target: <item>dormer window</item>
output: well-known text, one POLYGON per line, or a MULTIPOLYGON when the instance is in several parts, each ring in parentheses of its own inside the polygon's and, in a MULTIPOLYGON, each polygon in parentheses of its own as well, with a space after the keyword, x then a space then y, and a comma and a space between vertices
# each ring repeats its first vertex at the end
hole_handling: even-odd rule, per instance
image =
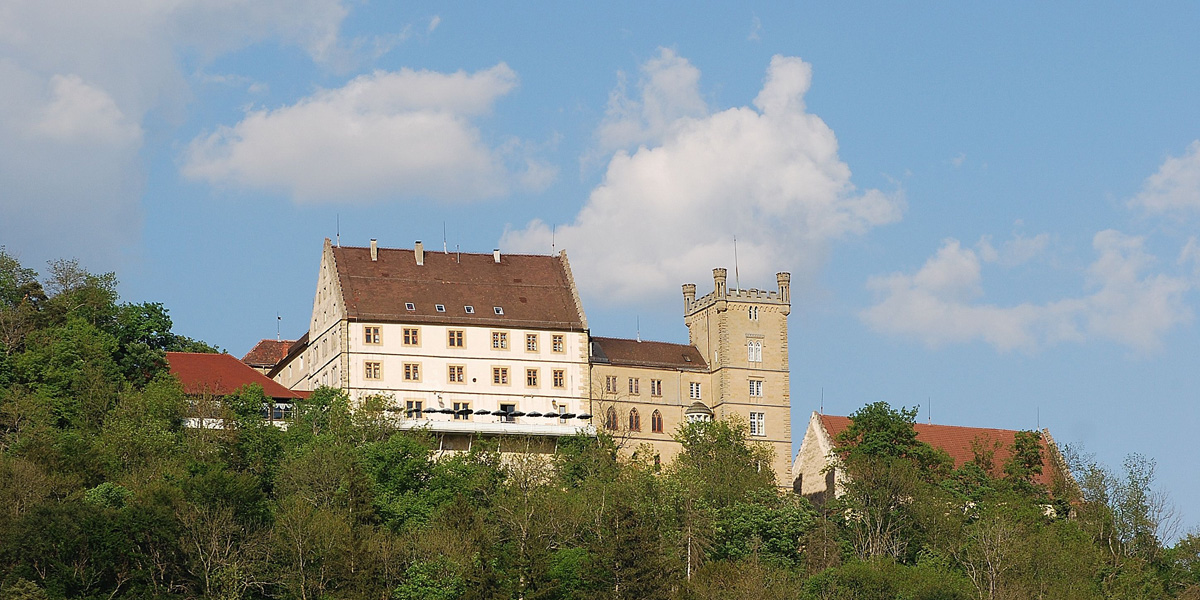
POLYGON ((435 307, 436 312, 443 313, 446 311, 445 306, 444 304, 436 304, 435 307))
POLYGON ((474 307, 469 305, 463 307, 466 314, 474 314, 474 307))
POLYGON ((411 302, 406 302, 405 305, 406 310, 410 311, 414 311, 415 309, 415 304, 411 302))
POLYGON ((495 315, 503 315, 504 313, 503 308, 498 306, 494 307, 494 309, 495 315))

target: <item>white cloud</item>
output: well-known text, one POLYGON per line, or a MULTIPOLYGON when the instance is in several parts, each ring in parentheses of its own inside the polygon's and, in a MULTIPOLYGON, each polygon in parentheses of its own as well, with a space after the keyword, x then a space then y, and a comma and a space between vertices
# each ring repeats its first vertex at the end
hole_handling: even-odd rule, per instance
POLYGON ((342 88, 321 91, 288 107, 250 112, 240 123, 195 139, 187 150, 183 171, 187 176, 219 184, 283 190, 301 201, 348 201, 394 196, 470 199, 504 194, 513 179, 545 180, 546 172, 542 165, 532 164, 523 173, 511 174, 505 169, 503 152, 487 147, 472 119, 488 112, 496 100, 517 86, 517 75, 504 63, 473 73, 443 73, 405 69, 395 72, 380 71, 355 78, 342 88))
POLYGON ((55 75, 50 80, 51 100, 38 111, 37 119, 30 125, 30 133, 65 142, 92 140, 118 145, 127 144, 140 144, 142 134, 141 127, 136 123, 130 122, 106 92, 84 82, 80 77, 73 75, 66 76, 55 75))
POLYGON ((978 248, 980 258, 986 262, 998 263, 1003 266, 1012 267, 1030 261, 1045 251, 1050 239, 1049 233, 1042 233, 1031 238, 1027 238, 1019 234, 1015 234, 1013 239, 1003 242, 999 248, 993 247, 991 235, 982 236, 976 247, 978 248))
POLYGON ((950 163, 956 168, 960 168, 965 162, 967 158, 966 153, 961 153, 951 159, 950 158, 950 163))
POLYGON ((441 17, 435 14, 430 20, 427 27, 427 33, 431 33, 440 25, 441 21, 441 17))
POLYGON ((1155 259, 1144 248, 1144 238, 1125 235, 1112 229, 1096 233, 1092 244, 1099 257, 1088 267, 1085 278, 1092 293, 1042 304, 1025 303, 1006 307, 978 302, 983 293, 980 256, 951 239, 913 275, 899 273, 871 278, 867 285, 880 296, 879 302, 861 313, 862 320, 879 332, 913 337, 933 346, 981 340, 1003 351, 1018 349, 1029 351, 1063 342, 1085 342, 1100 339, 1113 341, 1141 351, 1157 349, 1164 335, 1178 325, 1190 323, 1193 315, 1183 299, 1192 286, 1186 278, 1148 272, 1155 259))
MULTIPOLYGON (((773 284, 775 270, 799 271, 800 279, 815 272, 830 241, 899 219, 904 206, 899 194, 855 190, 848 167, 838 158, 836 136, 820 118, 806 111, 803 99, 811 79, 811 66, 796 58, 773 57, 762 89, 751 105, 697 115, 704 107, 696 87, 699 72, 685 60, 666 50, 643 67, 642 97, 610 104, 610 117, 600 126, 601 140, 643 144, 634 151, 620 150, 611 157, 602 183, 594 189, 572 224, 556 227, 556 244, 568 251, 584 291, 608 301, 634 301, 678 292, 681 281, 703 281, 715 266, 732 267, 732 238, 737 237, 741 274, 749 285, 773 284)), ((514 251, 544 251, 550 247, 551 225, 535 220, 522 229, 506 231, 501 245, 514 251)))
POLYGON ((605 118, 597 129, 598 150, 603 153, 660 140, 674 128, 684 126, 689 118, 701 118, 708 114, 708 108, 699 91, 700 71, 684 58, 675 54, 673 50, 662 48, 658 56, 640 65, 641 76, 638 83, 638 98, 629 98, 624 73, 619 73, 618 87, 610 93, 605 118))
POLYGON ((1168 157, 1156 173, 1146 179, 1140 192, 1129 202, 1130 206, 1139 207, 1151 213, 1182 213, 1200 210, 1200 139, 1192 142, 1182 157, 1168 157))
POLYGON ((219 55, 267 40, 302 47, 318 61, 334 60, 339 56, 338 31, 346 11, 340 0, 251 0, 146 2, 139 0, 79 3, 62 0, 17 0, 0 3, 0 144, 0 236, 10 248, 24 248, 31 261, 88 253, 96 268, 110 268, 123 247, 140 232, 141 215, 143 122, 152 110, 168 122, 181 122, 190 91, 178 57, 190 56, 200 65, 219 55))

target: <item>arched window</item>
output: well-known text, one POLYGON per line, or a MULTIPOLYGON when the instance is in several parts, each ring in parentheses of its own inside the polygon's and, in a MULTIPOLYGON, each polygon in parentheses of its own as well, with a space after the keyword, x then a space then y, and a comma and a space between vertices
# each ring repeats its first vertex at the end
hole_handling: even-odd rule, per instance
POLYGON ((757 340, 752 340, 747 342, 748 355, 748 362, 762 362, 762 342, 757 340))
POLYGON ((640 432, 640 415, 636 408, 631 408, 629 415, 629 431, 640 432))
POLYGON ((663 433, 663 421, 661 412, 659 410, 655 410, 652 414, 651 420, 652 432, 655 433, 663 433))
POLYGON ((618 429, 617 420, 617 414, 615 408, 610 406, 607 410, 604 421, 604 427, 611 431, 615 431, 618 429))

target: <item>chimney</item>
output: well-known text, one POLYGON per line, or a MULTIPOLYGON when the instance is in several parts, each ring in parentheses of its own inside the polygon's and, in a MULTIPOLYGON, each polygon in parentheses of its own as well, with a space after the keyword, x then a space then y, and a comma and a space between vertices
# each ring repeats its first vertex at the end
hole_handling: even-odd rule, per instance
POLYGON ((780 299, 782 301, 790 304, 790 273, 786 272, 779 272, 777 275, 777 280, 780 299))
POLYGON ((695 301, 696 291, 696 284, 689 283, 682 286, 685 305, 685 314, 690 308, 695 301))
POLYGON ((372 262, 377 261, 378 256, 377 241, 374 237, 370 241, 370 254, 372 262))
POLYGON ((417 266, 423 266, 424 262, 424 254, 423 243, 419 240, 415 242, 414 253, 417 266))
POLYGON ((724 297, 727 292, 726 286, 727 274, 727 270, 724 268, 713 268, 714 290, 718 298, 719 297, 724 297))
POLYGON ((494 249, 493 254, 493 258, 495 263, 497 263, 497 264, 501 262, 501 254, 499 249, 494 249))

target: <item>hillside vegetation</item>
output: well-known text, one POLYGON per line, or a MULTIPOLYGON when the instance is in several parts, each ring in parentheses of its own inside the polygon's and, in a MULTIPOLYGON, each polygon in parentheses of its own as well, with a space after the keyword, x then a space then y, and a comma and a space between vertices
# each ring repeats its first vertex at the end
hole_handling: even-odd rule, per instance
POLYGON ((114 276, 90 274, 71 261, 54 262, 43 279, 0 249, 0 600, 153 598, 422 599, 490 598, 771 599, 1200 598, 1200 538, 1190 536, 1164 547, 1169 514, 1153 492, 1153 462, 1133 456, 1118 474, 1082 460, 1050 490, 1033 483, 1043 461, 1036 433, 1021 434, 1006 464, 991 464, 994 449, 979 446, 975 461, 956 469, 944 455, 914 439, 912 412, 878 403, 865 406, 838 442, 848 482, 845 495, 820 507, 774 488, 768 450, 747 441, 743 423, 695 423, 676 432, 685 449, 678 460, 661 468, 616 436, 562 438, 553 454, 511 452, 525 441, 506 439, 504 455, 493 445, 477 442, 469 452, 440 456, 427 432, 397 432, 379 402, 351 412, 344 394, 324 387, 296 406, 294 421, 283 431, 262 419, 263 391, 252 388, 216 401, 228 428, 185 429, 184 418, 195 406, 163 368, 165 350, 214 351, 210 346, 172 333, 168 313, 161 305, 120 303, 114 276))

